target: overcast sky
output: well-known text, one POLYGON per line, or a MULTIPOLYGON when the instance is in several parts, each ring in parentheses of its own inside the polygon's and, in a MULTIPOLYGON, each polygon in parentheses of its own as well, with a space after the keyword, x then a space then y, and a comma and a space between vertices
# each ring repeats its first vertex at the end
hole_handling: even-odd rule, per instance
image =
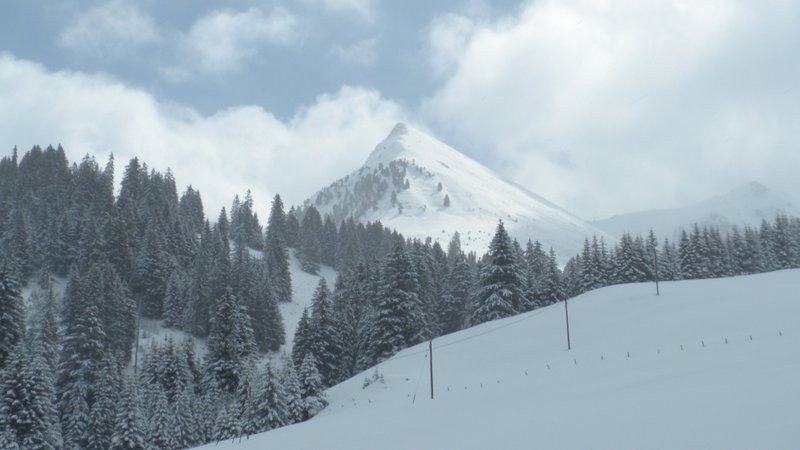
POLYGON ((43 1, 2 2, 0 18, 0 154, 8 154, 15 144, 22 152, 35 144, 62 144, 72 161, 90 152, 103 163, 113 151, 119 171, 134 154, 157 170, 173 169, 181 191, 189 183, 200 189, 209 215, 249 188, 264 212, 273 193, 281 193, 289 203, 298 203, 320 188, 357 168, 397 121, 405 121, 427 131, 501 174, 586 219, 596 219, 636 210, 678 206, 731 190, 753 179, 796 197, 800 187, 800 2, 793 0, 664 0, 454 1, 306 0, 284 1, 115 0, 43 1))

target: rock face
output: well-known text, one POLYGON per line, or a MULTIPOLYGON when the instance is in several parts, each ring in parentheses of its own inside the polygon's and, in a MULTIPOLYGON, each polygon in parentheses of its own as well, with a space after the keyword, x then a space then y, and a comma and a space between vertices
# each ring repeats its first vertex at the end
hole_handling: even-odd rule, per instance
POLYGON ((318 192, 306 201, 306 205, 314 205, 322 215, 331 214, 337 223, 349 217, 362 222, 379 221, 409 237, 422 238, 431 237, 445 246, 455 231, 460 232, 463 249, 481 254, 486 251, 493 235, 498 219, 503 220, 509 233, 524 245, 528 239, 540 241, 547 248, 553 246, 562 262, 577 253, 582 246, 584 238, 596 234, 612 241, 611 237, 579 218, 541 197, 502 179, 489 169, 429 135, 401 123, 378 145, 361 168, 318 192))

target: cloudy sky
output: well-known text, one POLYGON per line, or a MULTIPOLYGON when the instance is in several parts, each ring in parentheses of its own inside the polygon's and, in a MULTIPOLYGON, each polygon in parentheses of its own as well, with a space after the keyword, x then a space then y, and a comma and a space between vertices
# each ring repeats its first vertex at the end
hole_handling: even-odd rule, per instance
POLYGON ((618 213, 688 204, 756 180, 792 195, 800 191, 800 26, 800 2, 789 0, 618 0, 463 1, 315 0, 274 1, 146 0, 44 1, 4 1, 0 18, 0 155, 41 145, 62 143, 73 161, 90 152, 103 162, 113 151, 119 171, 134 154, 158 170, 173 169, 179 184, 199 187, 210 215, 237 194, 251 188, 262 212, 274 193, 281 193, 289 203, 298 203, 319 188, 357 168, 397 121, 405 121, 429 132, 501 174, 585 218, 598 219, 618 213))

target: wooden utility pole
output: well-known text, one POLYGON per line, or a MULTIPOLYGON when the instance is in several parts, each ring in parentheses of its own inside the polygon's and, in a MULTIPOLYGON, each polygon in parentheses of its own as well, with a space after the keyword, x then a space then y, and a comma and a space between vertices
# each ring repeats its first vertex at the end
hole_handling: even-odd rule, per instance
POLYGON ((568 305, 568 299, 565 298, 564 302, 565 304, 565 308, 566 328, 567 338, 568 350, 571 350, 570 333, 569 326, 568 305))
POLYGON ((138 371, 138 358, 140 342, 141 330, 141 301, 137 302, 136 333, 136 337, 134 342, 135 346, 134 359, 134 375, 137 375, 138 371))
POLYGON ((430 339, 429 342, 429 352, 430 374, 430 395, 432 400, 434 399, 434 395, 433 372, 433 362, 432 343, 432 339, 430 339))

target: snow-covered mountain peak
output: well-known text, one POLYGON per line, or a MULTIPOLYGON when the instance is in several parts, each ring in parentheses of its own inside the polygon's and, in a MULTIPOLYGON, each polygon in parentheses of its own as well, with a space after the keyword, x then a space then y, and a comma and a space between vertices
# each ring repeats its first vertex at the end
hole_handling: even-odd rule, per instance
POLYGON ((757 181, 751 181, 739 189, 733 192, 739 191, 755 196, 762 196, 767 194, 771 191, 766 186, 761 183, 757 181))
POLYGON ((314 205, 323 215, 331 214, 337 223, 350 217, 362 222, 379 221, 409 237, 424 239, 429 236, 445 246, 456 230, 460 233, 463 248, 483 254, 487 249, 499 219, 504 221, 509 232, 523 244, 528 240, 538 240, 548 247, 554 247, 562 261, 578 252, 585 237, 603 233, 580 219, 542 198, 500 178, 493 171, 432 136, 403 123, 398 123, 384 140, 377 145, 361 168, 319 192, 306 201, 306 205, 314 205))
POLYGON ((386 166, 393 161, 404 160, 412 164, 432 170, 440 167, 462 169, 470 168, 475 171, 478 167, 488 172, 489 170, 443 142, 428 134, 401 122, 396 125, 385 139, 377 145, 366 161, 365 166, 378 167, 382 164, 386 166))

